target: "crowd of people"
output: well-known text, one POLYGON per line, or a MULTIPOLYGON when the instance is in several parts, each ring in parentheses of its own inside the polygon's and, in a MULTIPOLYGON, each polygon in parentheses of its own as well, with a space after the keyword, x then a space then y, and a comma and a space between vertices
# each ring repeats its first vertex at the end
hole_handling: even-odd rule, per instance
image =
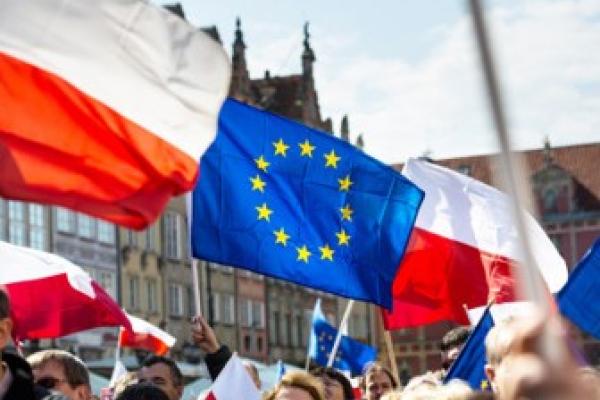
MULTIPOLYGON (((330 367, 319 367, 306 371, 300 370, 287 372, 273 388, 262 393, 265 400, 397 400, 552 399, 600 399, 600 376, 597 370, 589 366, 581 366, 566 344, 564 328, 553 318, 545 319, 532 317, 527 319, 513 318, 498 324, 489 333, 485 341, 487 360, 485 372, 490 384, 488 390, 475 391, 460 379, 443 383, 445 373, 459 354, 469 335, 469 329, 460 327, 448 332, 440 343, 442 369, 414 377, 402 387, 387 367, 379 363, 370 364, 360 378, 360 389, 354 387, 346 375, 330 367)), ((89 373, 84 363, 71 353, 61 350, 44 350, 31 354, 25 359, 4 350, 11 338, 12 322, 10 318, 9 300, 5 292, 0 290, 0 338, 1 358, 0 381, 0 400, 183 400, 184 379, 175 361, 167 357, 151 355, 144 360, 138 370, 122 375, 112 387, 100 394, 92 394, 89 373)), ((205 361, 211 379, 216 380, 232 356, 232 350, 220 343, 214 331, 202 316, 194 318, 191 334, 194 343, 206 353, 205 361)), ((259 391, 262 389, 258 371, 252 363, 245 363, 246 370, 259 391)))

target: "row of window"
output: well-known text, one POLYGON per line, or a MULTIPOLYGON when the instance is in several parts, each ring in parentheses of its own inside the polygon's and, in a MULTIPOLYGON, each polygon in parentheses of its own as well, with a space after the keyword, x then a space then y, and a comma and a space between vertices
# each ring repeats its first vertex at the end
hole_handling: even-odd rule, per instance
MULTIPOLYGON (((185 226, 184 217, 179 213, 171 211, 166 211, 163 217, 164 243, 163 251, 166 257, 172 259, 181 259, 188 253, 185 232, 185 226)), ((145 250, 157 252, 159 247, 157 239, 158 235, 157 225, 153 225, 142 232, 137 232, 129 230, 127 237, 128 245, 134 247, 143 247, 145 250)))
POLYGON ((64 208, 56 207, 56 228, 58 232, 76 235, 85 239, 92 240, 96 240, 102 243, 111 245, 115 244, 115 228, 113 224, 79 213, 64 208))
POLYGON ((84 267, 83 269, 90 275, 90 277, 100 284, 107 293, 116 300, 117 296, 116 289, 116 274, 114 271, 110 271, 93 268, 84 267))
MULTIPOLYGON (((140 310, 145 307, 145 311, 152 313, 156 313, 160 311, 159 307, 161 296, 159 289, 157 279, 144 279, 143 282, 136 276, 130 276, 127 278, 128 284, 128 297, 127 302, 129 310, 140 310), (143 289, 139 286, 143 283, 143 289), (146 302, 142 305, 143 299, 146 302)), ((167 289, 167 298, 168 302, 167 306, 169 315, 175 317, 191 316, 195 315, 194 297, 192 288, 176 283, 169 283, 167 289)))
MULTIPOLYGON (((159 298, 158 285, 156 279, 145 279, 143 283, 146 302, 145 307, 148 312, 154 313, 159 311, 158 302, 159 298)), ((135 276, 128 276, 128 305, 131 310, 138 310, 142 308, 141 297, 140 278, 135 276)))
POLYGON ((305 347, 307 343, 308 330, 312 319, 312 310, 304 310, 304 314, 281 313, 275 309, 270 312, 269 327, 269 335, 271 344, 296 347, 305 347))
POLYGON ((40 250, 47 250, 46 221, 44 215, 44 207, 37 204, 32 204, 16 201, 7 201, 0 198, 0 240, 7 241, 16 245, 25 246, 40 250))

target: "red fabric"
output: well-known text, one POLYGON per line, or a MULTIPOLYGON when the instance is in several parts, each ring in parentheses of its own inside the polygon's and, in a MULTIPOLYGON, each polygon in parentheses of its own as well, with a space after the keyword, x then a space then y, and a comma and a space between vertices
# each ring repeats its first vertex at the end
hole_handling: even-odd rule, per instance
POLYGON ((213 393, 211 392, 209 392, 205 399, 206 400, 217 400, 213 393))
POLYGON ((157 355, 165 355, 169 350, 169 346, 162 341, 151 334, 143 333, 135 333, 122 329, 120 329, 119 342, 122 347, 127 347, 146 350, 154 353, 157 355))
POLYGON ((445 320, 463 324, 469 323, 464 307, 471 308, 487 304, 492 299, 498 303, 515 300, 515 284, 512 272, 515 262, 507 258, 483 252, 476 248, 432 233, 415 227, 412 232, 408 247, 393 284, 393 307, 391 312, 383 310, 384 327, 388 330, 419 326, 445 320))
POLYGON ((171 196, 178 195, 193 188, 198 172, 198 162, 165 141, 86 94, 60 77, 0 52, 0 171, 0 195, 7 198, 61 205, 132 228, 141 229, 156 219, 171 196))
POLYGON ((80 331, 103 326, 124 326, 131 330, 129 321, 117 303, 95 282, 91 282, 95 295, 95 299, 75 289, 69 282, 66 273, 43 278, 4 284, 10 300, 11 316, 14 324, 13 335, 17 340, 51 338, 59 337, 80 331))

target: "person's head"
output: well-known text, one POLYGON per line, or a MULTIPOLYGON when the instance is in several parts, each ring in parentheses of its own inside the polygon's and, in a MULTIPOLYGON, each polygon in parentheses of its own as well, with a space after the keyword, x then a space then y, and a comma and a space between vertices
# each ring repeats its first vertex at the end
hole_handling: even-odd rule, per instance
POLYGON ((8 296, 4 289, 0 289, 0 350, 4 349, 11 339, 12 325, 13 327, 12 321, 10 318, 10 304, 8 296))
POLYGON ((365 396, 365 400, 379 400, 383 394, 397 387, 396 381, 389 369, 378 363, 372 363, 363 374, 361 381, 361 388, 365 396))
POLYGON ((246 361, 244 361, 243 364, 253 381, 256 387, 260 390, 262 385, 261 384, 260 378, 258 370, 254 364, 254 363, 246 361))
POLYGON ((149 383, 155 385, 165 392, 170 400, 180 400, 183 392, 184 383, 182 374, 176 363, 171 358, 153 355, 149 355, 142 363, 142 365, 138 372, 138 379, 140 383, 149 383))
POLYGON ((323 386, 320 380, 303 371, 293 371, 285 374, 281 380, 269 394, 263 399, 268 400, 325 400, 325 396, 323 386))
POLYGON ((404 388, 403 392, 407 392, 416 391, 425 388, 429 389, 438 387, 442 384, 440 380, 431 372, 427 372, 427 373, 413 377, 410 380, 404 388))
POLYGON ((148 383, 138 383, 126 387, 120 394, 116 395, 115 400, 169 400, 169 398, 165 392, 152 384, 148 383))
POLYGON ((53 349, 36 352, 30 355, 27 360, 32 369, 35 383, 47 389, 58 391, 71 400, 87 400, 91 395, 91 391, 89 373, 84 363, 77 357, 66 351, 53 349))
POLYGON ((344 400, 353 399, 353 392, 351 384, 345 376, 335 369, 328 367, 319 367, 310 371, 310 374, 320 379, 323 384, 325 392, 325 400, 344 400))
POLYGON ((493 391, 501 395, 503 392, 503 388, 511 379, 510 363, 504 361, 509 352, 511 344, 514 339, 515 333, 514 326, 516 322, 515 318, 510 318, 495 325, 488 333, 485 340, 485 345, 487 362, 485 366, 485 372, 493 391))
POLYGON ((440 343, 442 369, 447 370, 453 362, 458 356, 469 336, 470 331, 467 327, 459 326, 447 332, 443 337, 440 343))

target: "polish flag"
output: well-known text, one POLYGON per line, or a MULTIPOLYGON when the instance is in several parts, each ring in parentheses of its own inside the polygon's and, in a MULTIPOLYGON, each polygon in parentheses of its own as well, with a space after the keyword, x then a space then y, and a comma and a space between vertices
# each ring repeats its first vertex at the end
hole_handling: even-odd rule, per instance
POLYGON ((228 90, 231 64, 220 44, 167 10, 142 0, 3 0, 0 16, 0 195, 7 198, 61 205, 132 228, 143 228, 156 219, 169 199, 192 189, 198 176, 200 157, 216 135, 218 113, 228 90))
POLYGON ((144 320, 134 316, 126 314, 131 324, 132 330, 121 328, 119 336, 119 345, 123 347, 127 347, 146 350, 154 353, 157 355, 165 355, 176 342, 176 338, 164 331, 144 320))
POLYGON ((10 311, 13 322, 13 337, 19 340, 30 339, 55 338, 76 332, 102 326, 121 326, 130 327, 130 323, 118 304, 111 298, 97 282, 93 281, 87 273, 67 260, 56 255, 10 244, 5 242, 0 242, 0 258, 2 262, 0 269, 0 283, 10 298, 10 311))
POLYGON ((261 399, 261 395, 245 367, 235 352, 219 374, 210 389, 204 400, 236 400, 240 399, 251 400, 257 400, 261 399))
MULTIPOLYGON (((516 300, 513 271, 524 258, 521 252, 518 234, 513 224, 509 198, 497 189, 459 173, 425 161, 410 159, 405 166, 403 174, 426 193, 421 207, 404 257, 399 267, 393 286, 394 299, 392 312, 383 311, 385 329, 397 329, 422 325, 444 320, 465 324, 469 323, 465 310, 485 305, 491 300, 500 303, 516 300)), ((554 293, 562 287, 568 278, 566 264, 543 230, 531 215, 525 213, 526 222, 535 261, 549 289, 554 293)))

